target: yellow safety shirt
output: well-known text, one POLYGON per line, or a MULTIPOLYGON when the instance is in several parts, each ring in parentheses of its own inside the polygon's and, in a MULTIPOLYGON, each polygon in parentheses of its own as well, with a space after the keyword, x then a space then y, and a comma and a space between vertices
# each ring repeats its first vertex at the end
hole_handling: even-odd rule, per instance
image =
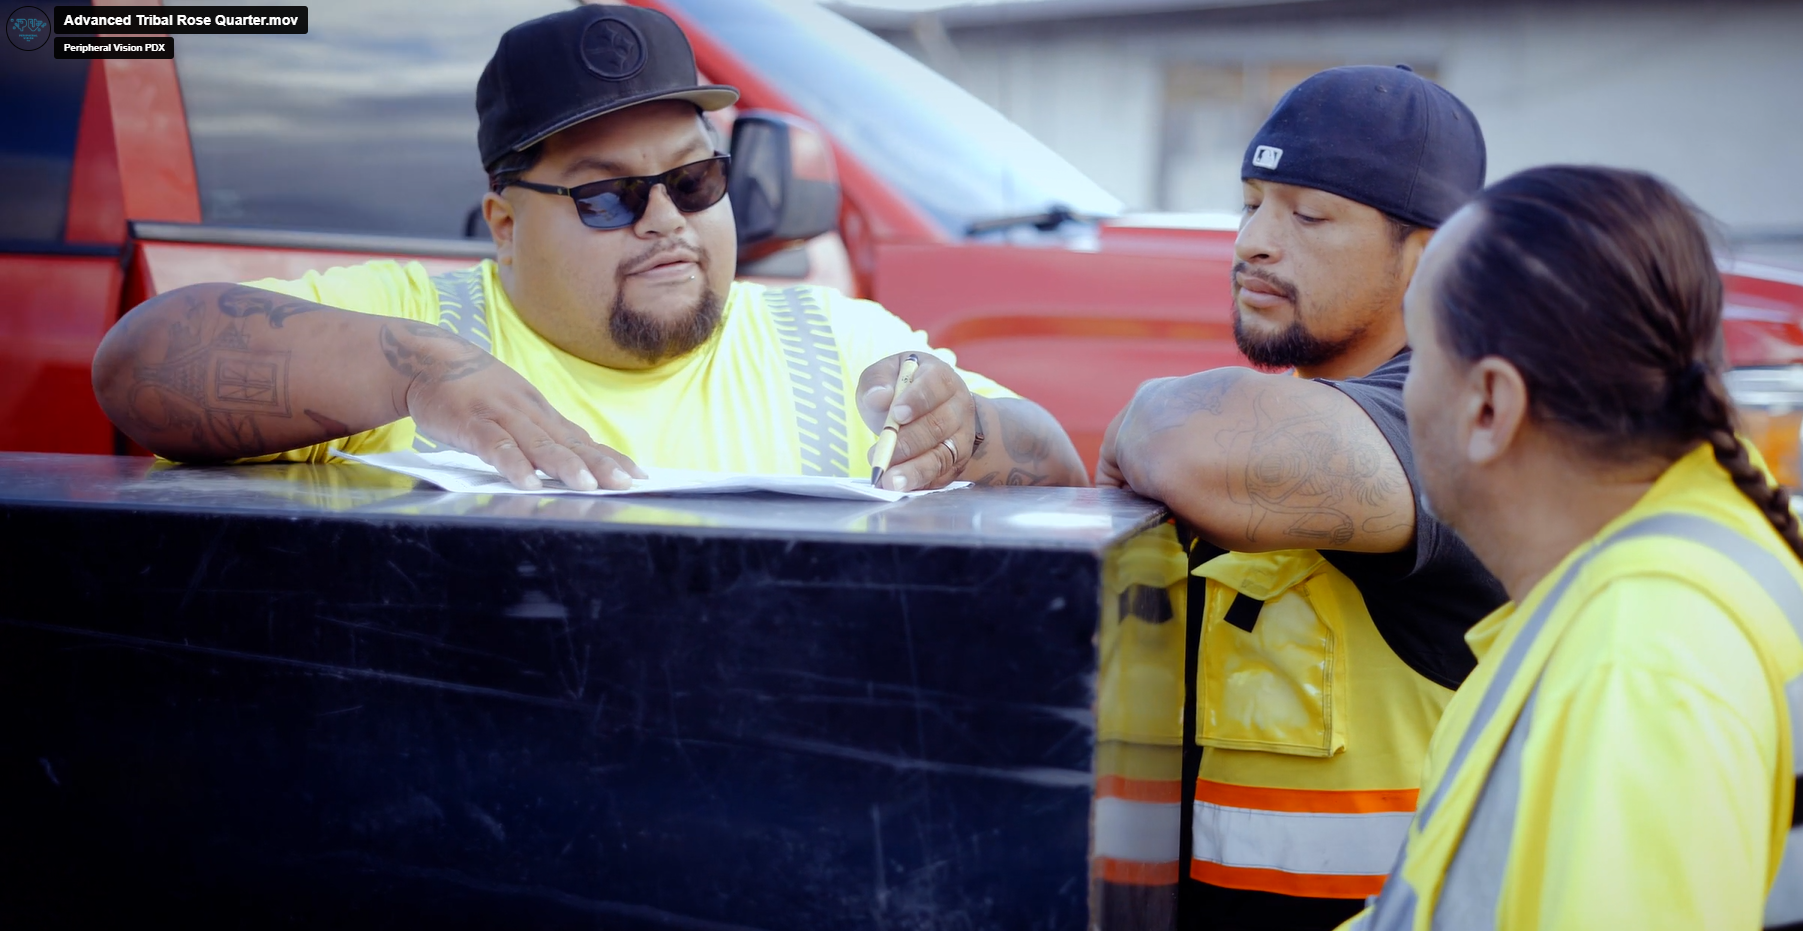
MULTIPOLYGON (((874 362, 903 351, 933 352, 955 367, 953 353, 930 348, 926 337, 874 302, 849 298, 827 287, 801 286, 779 289, 735 281, 726 299, 722 322, 711 340, 692 352, 647 370, 616 370, 582 360, 549 343, 518 316, 489 260, 462 271, 431 277, 420 264, 383 261, 310 273, 298 280, 263 279, 245 284, 346 310, 421 321, 447 328, 489 351, 532 383, 558 411, 602 442, 648 466, 771 474, 867 475, 865 452, 875 440, 856 409, 854 395, 862 371, 874 362)), ((345 438, 261 459, 326 462, 337 449, 359 454, 435 447, 407 418, 345 438)), ((992 399, 1017 396, 982 375, 959 371, 972 392, 992 399)))
POLYGON ((1758 509, 1738 491, 1705 444, 1673 464, 1637 504, 1572 553, 1521 601, 1499 609, 1467 635, 1481 662, 1450 704, 1430 745, 1422 795, 1402 857, 1376 905, 1347 924, 1361 929, 1748 929, 1803 920, 1803 863, 1784 857, 1797 784, 1792 752, 1799 715, 1786 692, 1803 699, 1803 567, 1758 509))

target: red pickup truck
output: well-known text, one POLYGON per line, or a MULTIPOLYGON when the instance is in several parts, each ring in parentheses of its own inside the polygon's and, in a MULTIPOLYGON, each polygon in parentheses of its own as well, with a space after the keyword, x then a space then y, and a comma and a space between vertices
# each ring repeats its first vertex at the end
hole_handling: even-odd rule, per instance
MULTIPOLYGON (((309 36, 178 36, 175 60, 81 62, 7 48, 0 55, 0 84, 21 106, 0 138, 0 164, 12 168, 0 207, 0 449, 105 453, 131 450, 100 413, 89 386, 89 362, 100 337, 120 314, 148 296, 192 282, 282 276, 384 256, 417 259, 435 271, 471 264, 492 249, 470 212, 483 192, 470 100, 478 71, 506 26, 564 6, 553 0, 444 4, 436 0, 386 0, 382 5, 311 6, 309 36)), ((1120 202, 1002 116, 913 59, 809 0, 630 0, 669 13, 688 31, 704 78, 740 87, 740 109, 792 114, 817 124, 833 156, 840 192, 837 229, 741 266, 744 276, 822 281, 880 301, 976 369, 1042 403, 1063 422, 1092 468, 1104 426, 1144 379, 1243 362, 1230 337, 1231 225, 1175 216, 1120 217, 1120 202)), ((1803 415, 1803 272, 1729 265, 1727 340, 1734 388, 1754 436, 1790 484, 1796 485, 1798 432, 1803 415)))

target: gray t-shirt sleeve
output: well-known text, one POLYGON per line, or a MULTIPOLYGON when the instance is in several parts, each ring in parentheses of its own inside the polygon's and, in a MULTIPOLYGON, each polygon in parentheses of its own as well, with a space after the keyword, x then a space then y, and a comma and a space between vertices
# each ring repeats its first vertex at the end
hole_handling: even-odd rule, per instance
POLYGON ((1507 600, 1505 591, 1460 537, 1421 505, 1420 486, 1401 394, 1412 354, 1407 348, 1366 376, 1338 381, 1319 380, 1349 396, 1370 418, 1395 451, 1416 499, 1416 530, 1412 542, 1396 553, 1378 554, 1323 550, 1323 555, 1358 586, 1374 621, 1393 651, 1420 674, 1450 688, 1456 688, 1476 663, 1464 639, 1465 631, 1507 600))

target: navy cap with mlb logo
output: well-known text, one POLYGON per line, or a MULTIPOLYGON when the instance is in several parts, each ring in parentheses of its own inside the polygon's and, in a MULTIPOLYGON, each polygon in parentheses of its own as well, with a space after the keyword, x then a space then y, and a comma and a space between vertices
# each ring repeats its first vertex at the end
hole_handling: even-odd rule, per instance
POLYGON ((708 112, 732 105, 739 97, 737 90, 724 85, 699 85, 692 49, 677 23, 658 11, 623 5, 584 5, 516 25, 505 33, 477 83, 478 148, 485 169, 510 152, 522 151, 563 129, 629 107, 660 100, 684 100, 708 112))
POLYGON ((1482 189, 1486 171, 1486 146, 1476 118, 1454 95, 1404 66, 1352 66, 1329 69, 1313 75, 1284 95, 1247 147, 1242 166, 1242 179, 1271 181, 1323 190, 1363 203, 1414 225, 1436 228, 1482 189))

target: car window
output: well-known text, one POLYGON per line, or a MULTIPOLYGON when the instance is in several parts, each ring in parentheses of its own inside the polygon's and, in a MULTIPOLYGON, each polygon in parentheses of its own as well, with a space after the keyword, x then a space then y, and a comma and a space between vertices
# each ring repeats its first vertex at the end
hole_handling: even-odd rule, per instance
POLYGON ((0 51, 0 88, 5 88, 5 129, 0 134, 0 206, 0 251, 28 251, 35 245, 62 241, 71 181, 71 170, 83 99, 91 63, 85 60, 55 58, 47 41, 34 49, 24 50, 9 46, 0 51))
POLYGON ((1121 202, 1044 144, 963 89, 881 39, 810 0, 666 0, 755 69, 858 158, 958 237, 975 221, 1040 212, 1057 203, 1083 213, 1110 215, 1120 212, 1121 202))
MULTIPOLYGON (((475 84, 503 31, 517 23, 568 8, 568 0, 311 0, 308 35, 182 35, 175 59, 192 140, 203 218, 208 224, 439 237, 463 237, 469 211, 479 203, 486 183, 476 145, 475 84)), ((167 0, 167 6, 195 5, 189 0, 167 0)))

